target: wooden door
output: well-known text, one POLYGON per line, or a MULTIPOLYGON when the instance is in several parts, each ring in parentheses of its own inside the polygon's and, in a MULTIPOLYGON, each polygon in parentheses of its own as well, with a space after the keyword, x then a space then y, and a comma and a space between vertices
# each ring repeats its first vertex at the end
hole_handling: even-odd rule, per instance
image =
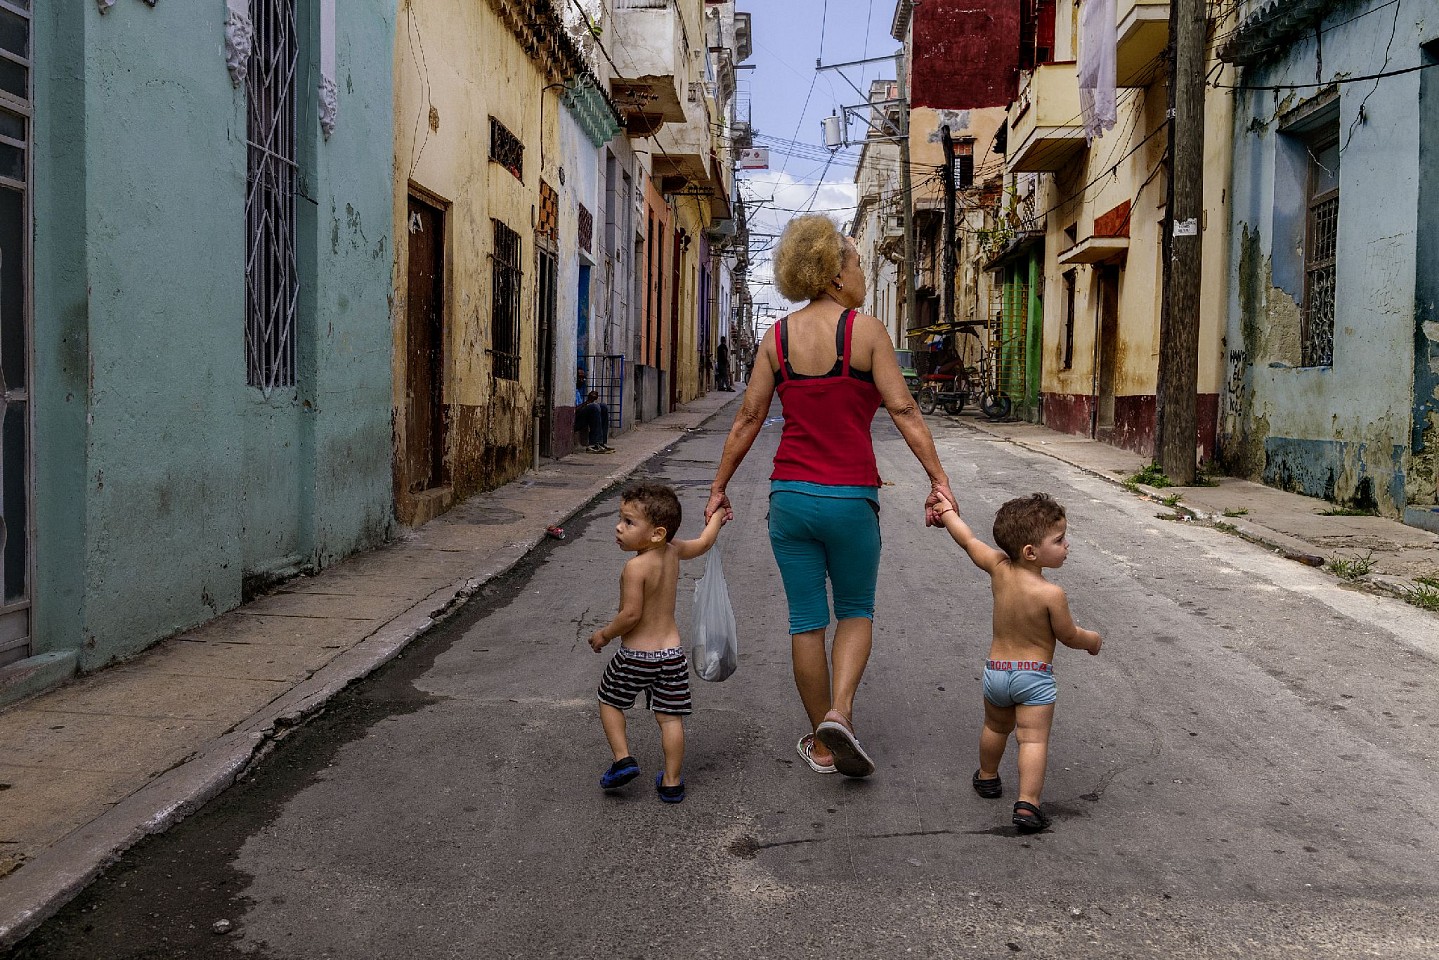
POLYGON ((445 466, 446 437, 443 382, 444 368, 444 211, 411 195, 408 222, 409 241, 406 346, 406 369, 405 472, 411 494, 444 485, 447 481, 445 466))
POLYGON ((554 419, 553 415, 555 402, 554 369, 555 328, 557 316, 557 259, 554 253, 541 248, 538 252, 538 283, 536 295, 538 348, 537 353, 537 404, 540 420, 539 429, 540 455, 547 457, 555 457, 554 419))
POLYGON ((1098 269, 1099 290, 1099 308, 1098 329, 1099 335, 1098 364, 1098 406, 1097 425, 1100 430, 1113 429, 1115 422, 1115 390, 1117 378, 1118 344, 1118 301, 1119 271, 1117 267, 1106 266, 1098 269))

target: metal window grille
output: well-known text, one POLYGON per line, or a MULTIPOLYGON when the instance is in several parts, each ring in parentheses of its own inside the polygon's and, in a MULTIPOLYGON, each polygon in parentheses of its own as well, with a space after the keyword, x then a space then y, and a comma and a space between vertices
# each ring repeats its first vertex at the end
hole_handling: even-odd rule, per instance
POLYGON ((523 143, 499 121, 492 116, 490 120, 490 159, 500 164, 518 179, 523 180, 523 143))
POLYGON ((579 247, 587 254, 592 253, 593 214, 581 203, 578 208, 577 232, 579 247))
POLYGON ((295 319, 298 289, 295 243, 296 115, 295 86, 298 58, 294 0, 254 0, 251 7, 254 35, 247 80, 247 176, 245 294, 247 382, 268 396, 274 389, 295 385, 295 319))
POLYGON ((964 153, 953 156, 951 173, 956 189, 967 189, 972 188, 974 179, 974 158, 972 153, 964 153))
POLYGON ((1305 299, 1301 363, 1305 366, 1328 366, 1333 364, 1333 344, 1337 266, 1337 233, 1339 202, 1338 190, 1313 199, 1310 203, 1306 255, 1305 299))
POLYGON ((492 254, 492 344, 491 348, 493 377, 500 379, 518 380, 520 373, 520 309, 522 274, 520 236, 498 219, 492 219, 494 235, 494 250, 492 254))

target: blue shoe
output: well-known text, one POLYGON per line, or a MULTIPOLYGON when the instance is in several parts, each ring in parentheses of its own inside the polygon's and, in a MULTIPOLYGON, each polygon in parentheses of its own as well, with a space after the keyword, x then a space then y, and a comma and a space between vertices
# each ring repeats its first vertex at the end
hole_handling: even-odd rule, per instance
POLYGON ((618 788, 629 782, 639 775, 640 768, 636 760, 632 757, 626 757, 614 762, 600 778, 600 784, 602 788, 608 790, 618 788))
POLYGON ((685 799, 686 793, 683 778, 678 786, 664 786, 662 773, 656 775, 655 786, 660 800, 665 803, 676 804, 681 802, 685 799))

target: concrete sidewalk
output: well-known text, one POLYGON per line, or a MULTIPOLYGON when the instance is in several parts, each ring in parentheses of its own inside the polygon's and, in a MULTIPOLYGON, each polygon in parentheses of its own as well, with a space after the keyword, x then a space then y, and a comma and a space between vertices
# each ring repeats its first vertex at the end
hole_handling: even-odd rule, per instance
POLYGON ((346 686, 376 670, 491 579, 513 567, 546 536, 546 527, 562 523, 679 437, 711 419, 743 394, 718 391, 612 439, 615 454, 575 452, 490 493, 480 494, 391 544, 351 558, 312 577, 301 578, 196 629, 158 644, 141 655, 0 711, 0 949, 13 944, 86 886, 103 868, 142 837, 169 828, 233 783, 286 728, 301 722, 346 686))
POLYGON ((1161 514, 1175 514, 1177 519, 1214 524, 1311 566, 1342 567, 1348 580, 1406 598, 1416 590, 1439 594, 1434 584, 1423 584, 1419 578, 1439 581, 1439 535, 1383 517, 1334 515, 1336 504, 1239 479, 1219 477, 1215 486, 1168 487, 1162 489, 1125 482, 1149 465, 1150 458, 1095 441, 1024 422, 991 422, 980 416, 963 415, 950 419, 1028 449, 1054 457, 1118 485, 1134 487, 1136 493, 1158 502, 1161 514))

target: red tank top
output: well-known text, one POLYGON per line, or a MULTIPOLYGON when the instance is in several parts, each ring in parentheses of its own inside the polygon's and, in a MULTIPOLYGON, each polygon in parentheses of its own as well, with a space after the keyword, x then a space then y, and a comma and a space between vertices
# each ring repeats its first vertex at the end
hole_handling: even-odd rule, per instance
POLYGON ((780 320, 775 341, 779 364, 777 391, 782 404, 784 424, 770 479, 807 482, 837 486, 881 486, 870 432, 872 420, 882 401, 871 372, 853 370, 850 366, 854 311, 847 310, 836 326, 836 363, 828 373, 818 376, 796 375, 787 356, 787 318, 780 320))

